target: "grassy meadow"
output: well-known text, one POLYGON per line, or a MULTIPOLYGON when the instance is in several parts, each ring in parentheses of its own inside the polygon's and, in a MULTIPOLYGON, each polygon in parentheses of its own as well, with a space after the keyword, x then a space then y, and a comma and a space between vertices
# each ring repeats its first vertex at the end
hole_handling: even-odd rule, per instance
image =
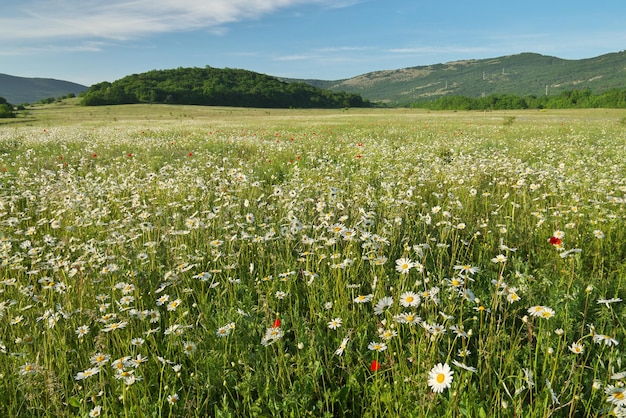
POLYGON ((626 416, 626 308, 626 114, 612 110, 489 112, 431 112, 405 109, 267 110, 148 105, 86 108, 69 103, 32 108, 18 118, 0 123, 0 416, 7 417, 307 417, 360 416, 567 417, 626 416))

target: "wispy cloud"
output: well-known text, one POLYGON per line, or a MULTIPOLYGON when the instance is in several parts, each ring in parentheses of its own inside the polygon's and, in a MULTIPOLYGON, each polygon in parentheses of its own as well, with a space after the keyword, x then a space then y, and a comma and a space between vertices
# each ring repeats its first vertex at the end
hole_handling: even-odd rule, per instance
POLYGON ((395 54, 413 55, 430 54, 455 53, 469 54, 472 53, 482 53, 487 52, 491 50, 491 48, 483 47, 468 47, 446 46, 441 47, 435 46, 425 46, 423 47, 393 48, 388 50, 388 52, 395 54))
POLYGON ((257 19, 278 10, 305 4, 329 5, 332 0, 109 0, 105 2, 100 0, 24 0, 9 6, 3 6, 3 12, 0 18, 0 42, 4 43, 11 42, 48 41, 72 39, 100 39, 123 40, 157 33, 203 29, 218 30, 224 25, 248 19, 257 19))
POLYGON ((348 55, 352 52, 358 53, 372 49, 370 47, 360 46, 332 46, 330 47, 325 47, 310 49, 312 50, 293 54, 289 54, 276 56, 272 57, 274 61, 306 61, 304 60, 313 61, 343 61, 348 59, 348 55))
POLYGON ((277 61, 295 61, 310 60, 318 57, 311 55, 299 54, 295 54, 293 55, 288 55, 280 56, 273 58, 277 61))
POLYGON ((341 53, 346 52, 358 52, 365 51, 371 48, 363 46, 340 46, 338 47, 330 47, 318 48, 314 51, 317 51, 321 53, 333 53, 337 52, 341 53))
POLYGON ((46 53, 81 52, 98 52, 103 50, 107 43, 101 42, 84 42, 79 44, 69 45, 60 45, 52 44, 37 46, 13 46, 0 48, 0 56, 22 56, 46 53))

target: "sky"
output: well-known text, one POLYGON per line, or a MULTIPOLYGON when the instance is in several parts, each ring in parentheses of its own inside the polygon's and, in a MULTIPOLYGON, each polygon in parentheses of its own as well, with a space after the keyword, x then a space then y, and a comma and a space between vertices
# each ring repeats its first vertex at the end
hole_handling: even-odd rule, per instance
POLYGON ((0 73, 24 77, 42 77, 71 81, 89 86, 102 81, 114 81, 128 75, 152 70, 191 67, 240 68, 280 77, 307 79, 340 80, 375 71, 428 65, 460 60, 489 58, 528 52, 533 52, 568 59, 590 58, 626 49, 626 1, 534 0, 462 0, 86 0, 5 0, 0 7, 0 73))

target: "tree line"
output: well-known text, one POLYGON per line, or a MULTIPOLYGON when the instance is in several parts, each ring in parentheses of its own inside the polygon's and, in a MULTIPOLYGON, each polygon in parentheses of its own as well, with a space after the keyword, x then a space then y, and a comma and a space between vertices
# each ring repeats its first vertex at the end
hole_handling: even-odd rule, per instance
POLYGON ((553 96, 530 96, 522 97, 511 94, 490 95, 483 97, 448 96, 429 101, 415 102, 408 106, 414 108, 424 108, 434 110, 496 110, 519 109, 559 109, 582 108, 626 108, 626 89, 611 89, 599 94, 594 94, 589 90, 577 90, 565 91, 553 96))
POLYGON ((11 118, 15 117, 14 106, 9 103, 8 103, 6 99, 2 97, 0 97, 0 118, 11 118))
POLYGON ((229 106, 267 108, 323 108, 364 107, 370 104, 358 94, 342 92, 333 92, 314 87, 304 83, 287 83, 270 76, 245 70, 233 69, 217 69, 208 66, 204 68, 181 68, 170 70, 154 70, 144 73, 127 76, 112 83, 106 82, 95 84, 81 94, 81 104, 89 106, 143 103, 152 103, 229 106))

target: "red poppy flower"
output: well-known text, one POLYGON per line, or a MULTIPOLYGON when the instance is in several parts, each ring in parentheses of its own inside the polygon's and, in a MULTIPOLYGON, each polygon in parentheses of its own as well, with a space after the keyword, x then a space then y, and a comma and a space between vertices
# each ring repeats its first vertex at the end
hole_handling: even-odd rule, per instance
POLYGON ((374 372, 378 371, 379 370, 381 366, 379 362, 378 361, 374 359, 371 364, 370 366, 370 370, 374 372))
POLYGON ((552 236, 551 236, 549 240, 549 243, 552 245, 560 245, 562 242, 563 241, 559 238, 552 236))
POLYGON ((273 328, 277 328, 281 326, 281 322, 279 318, 277 318, 274 322, 272 326, 273 328))

